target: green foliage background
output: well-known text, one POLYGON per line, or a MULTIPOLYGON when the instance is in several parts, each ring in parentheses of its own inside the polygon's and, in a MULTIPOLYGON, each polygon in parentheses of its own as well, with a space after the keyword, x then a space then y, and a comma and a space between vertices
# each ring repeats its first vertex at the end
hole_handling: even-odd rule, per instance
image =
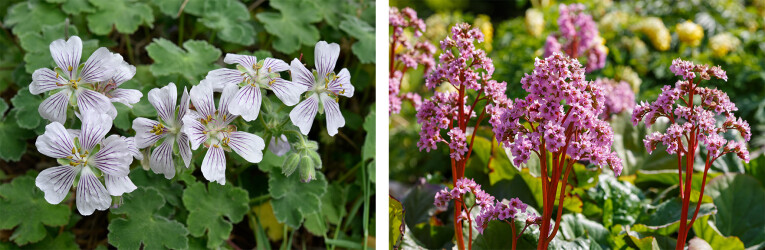
MULTIPOLYGON (((496 68, 493 79, 508 82, 508 97, 522 97, 527 94, 519 85, 524 74, 532 71, 535 58, 542 57, 545 38, 552 32, 557 32, 558 4, 583 3, 596 22, 609 50, 606 67, 586 75, 588 80, 605 77, 631 81, 638 77, 636 101, 654 101, 663 85, 673 85, 678 79, 668 70, 672 60, 678 58, 711 65, 720 65, 727 73, 729 81, 711 81, 706 84, 724 90, 740 110, 735 113, 750 123, 753 136, 748 145, 753 159, 748 164, 730 155, 717 160, 710 171, 699 216, 688 239, 699 237, 716 249, 759 249, 765 247, 765 166, 765 59, 765 3, 758 1, 717 0, 667 1, 651 0, 629 1, 542 1, 392 0, 390 5, 400 8, 413 7, 428 26, 423 37, 436 45, 448 34, 449 27, 459 22, 467 22, 480 28, 488 42, 479 46, 487 51, 496 68), (653 46, 649 36, 636 30, 634 26, 646 17, 659 17, 671 34, 670 48, 663 52, 653 46), (699 47, 691 47, 679 41, 675 25, 690 19, 704 28, 704 36, 699 47), (727 31, 739 40, 740 44, 724 56, 715 56, 710 47, 710 37, 727 31), (526 10, 536 7, 544 16, 543 32, 536 37, 528 31, 525 21, 526 10)), ((680 219, 680 207, 676 158, 665 153, 661 147, 649 156, 641 142, 648 132, 661 129, 661 125, 648 129, 642 125, 632 126, 629 114, 619 114, 610 120, 615 133, 614 148, 626 166, 621 177, 615 178, 610 170, 577 164, 569 179, 571 196, 565 200, 561 229, 551 244, 555 249, 579 249, 674 248, 680 219)), ((452 247, 454 239, 452 211, 436 212, 432 202, 435 192, 452 183, 448 148, 444 145, 429 153, 418 151, 419 129, 412 104, 404 101, 401 113, 391 115, 390 174, 392 193, 391 221, 398 217, 389 230, 401 238, 391 238, 393 244, 431 248, 452 247), (405 230, 400 230, 397 223, 406 224, 405 230)), ((489 125, 485 120, 475 131, 474 153, 467 165, 466 177, 475 179, 483 189, 500 200, 518 197, 540 212, 541 190, 538 162, 534 158, 521 172, 513 166, 507 153, 495 141, 489 125)), ((500 222, 491 222, 485 234, 474 239, 475 249, 509 248, 510 225, 500 222)), ((402 82, 402 93, 415 92, 427 98, 433 94, 425 86, 421 67, 415 71, 409 71, 402 82)), ((519 242, 519 249, 536 247, 538 230, 526 231, 519 242)), ((702 159, 697 159, 693 193, 698 198, 703 168, 702 159)))
MULTIPOLYGON (((252 0, 167 0, 159 1, 137 0, 0 0, 0 180, 0 249, 30 248, 34 249, 117 248, 136 249, 174 248, 260 248, 310 246, 360 248, 374 235, 374 148, 374 28, 375 2, 367 0, 286 0, 274 1, 252 0), (319 153, 324 165, 311 183, 299 182, 297 173, 287 178, 280 171, 284 158, 265 151, 264 161, 253 165, 229 153, 227 185, 208 184, 199 171, 203 152, 196 152, 190 170, 176 165, 179 174, 172 180, 143 169, 140 161, 134 161, 130 177, 139 188, 121 198, 121 206, 82 218, 72 207, 73 195, 59 205, 49 205, 34 184, 34 178, 40 170, 56 165, 55 160, 38 153, 34 145, 35 138, 42 133, 47 122, 38 115, 37 108, 44 98, 28 92, 32 72, 39 68, 55 66, 49 51, 50 42, 73 35, 79 35, 83 41, 83 62, 97 47, 104 47, 123 56, 127 62, 137 67, 137 75, 122 87, 142 90, 145 97, 131 109, 121 104, 115 104, 119 113, 111 133, 132 136, 131 123, 137 117, 156 118, 156 112, 147 100, 147 91, 175 82, 179 90, 196 85, 212 69, 226 67, 222 60, 226 53, 250 54, 259 58, 274 57, 288 62, 295 58, 313 66, 314 46, 319 39, 340 44, 341 51, 337 69, 348 68, 356 92, 352 98, 341 98, 339 103, 347 124, 336 137, 327 136, 323 118, 318 118, 308 138, 319 142, 319 153)), ((239 120, 237 128, 263 136, 263 127, 239 120)), ((267 110, 264 103, 264 114, 272 119, 284 119, 289 110, 267 110)))

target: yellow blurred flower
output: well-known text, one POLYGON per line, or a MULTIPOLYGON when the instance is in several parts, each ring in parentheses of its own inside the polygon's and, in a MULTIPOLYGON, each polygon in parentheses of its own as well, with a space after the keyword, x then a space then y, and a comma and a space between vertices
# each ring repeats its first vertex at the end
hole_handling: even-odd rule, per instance
POLYGON ((740 40, 731 34, 729 33, 721 33, 712 37, 709 42, 709 46, 715 56, 720 57, 727 55, 731 51, 735 50, 740 44, 740 40))
POLYGON ((535 8, 528 8, 525 14, 525 25, 527 32, 531 35, 535 37, 539 37, 544 30, 545 20, 542 12, 535 8))
POLYGON ((613 11, 606 14, 600 19, 599 23, 599 28, 601 32, 613 32, 618 31, 619 28, 628 21, 628 17, 627 13, 620 11, 613 11))
POLYGON ((284 230, 284 224, 279 223, 274 216, 272 207, 271 202, 267 202, 253 207, 252 210, 257 217, 262 228, 266 233, 268 237, 271 241, 278 241, 282 239, 284 230))
POLYGON ((660 18, 654 17, 649 17, 643 19, 633 26, 633 29, 649 37, 653 46, 660 51, 665 51, 669 49, 671 40, 671 36, 669 31, 664 24, 660 18))
POLYGON ((630 84, 634 93, 638 93, 642 81, 639 76, 631 67, 627 66, 619 66, 616 70, 615 80, 620 81, 622 80, 630 84))
POLYGON ((676 31, 678 35, 680 41, 691 46, 695 47, 699 45, 701 41, 704 36, 703 28, 699 25, 689 20, 682 23, 676 24, 676 31))
POLYGON ((481 14, 476 17, 473 26, 478 28, 482 32, 484 36, 484 41, 483 45, 486 52, 490 52, 492 50, 493 34, 494 32, 492 24, 490 20, 490 17, 486 15, 481 14))
POLYGON ((447 36, 448 32, 448 27, 450 23, 450 17, 446 14, 440 13, 429 16, 425 21, 427 28, 424 35, 428 40, 434 41, 438 41, 442 40, 447 36))

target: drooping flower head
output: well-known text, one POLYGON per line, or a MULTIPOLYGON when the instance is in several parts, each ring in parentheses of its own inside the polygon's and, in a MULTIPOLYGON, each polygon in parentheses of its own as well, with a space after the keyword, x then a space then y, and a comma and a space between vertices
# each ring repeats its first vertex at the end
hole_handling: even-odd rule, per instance
POLYGON ((738 110, 727 94, 719 90, 700 86, 701 80, 709 80, 713 77, 727 81, 727 73, 718 66, 714 67, 677 59, 674 60, 670 69, 676 76, 680 76, 684 79, 677 81, 674 87, 664 86, 657 100, 651 103, 643 102, 635 108, 631 122, 636 126, 641 120, 649 127, 660 117, 667 117, 672 124, 668 127, 665 133, 655 132, 647 136, 644 140, 644 144, 650 154, 660 142, 667 147, 666 151, 671 154, 685 154, 688 147, 683 145, 683 140, 691 139, 696 140, 701 144, 705 145, 712 161, 727 153, 735 153, 740 159, 749 162, 749 153, 744 143, 735 139, 724 139, 723 134, 729 130, 737 130, 746 142, 752 138, 749 123, 740 118, 736 118, 733 112, 738 110), (725 117, 722 123, 717 122, 718 117, 725 117), (689 131, 695 131, 696 137, 692 137, 689 131), (697 105, 693 98, 701 101, 697 105))
POLYGON ((44 192, 46 201, 52 204, 59 204, 66 196, 74 184, 74 180, 79 180, 76 186, 76 204, 79 212, 83 215, 90 215, 96 210, 107 210, 112 202, 111 196, 120 196, 125 193, 131 192, 137 188, 128 177, 129 167, 133 157, 128 147, 129 142, 117 135, 111 135, 104 138, 112 126, 112 118, 105 114, 98 113, 94 110, 90 110, 82 114, 82 125, 81 130, 66 130, 62 124, 54 122, 47 125, 45 133, 37 138, 35 145, 40 153, 58 160, 63 165, 43 170, 36 178, 36 186, 44 192))
POLYGON ((292 76, 293 83, 303 85, 307 90, 306 99, 299 103, 290 113, 290 118, 293 124, 297 126, 304 135, 307 135, 313 124, 314 119, 318 113, 326 113, 327 131, 330 136, 337 134, 339 128, 345 126, 345 120, 340 110, 338 102, 339 96, 352 97, 354 93, 354 88, 350 81, 350 74, 345 67, 337 75, 333 71, 339 55, 340 49, 339 45, 335 43, 329 44, 324 41, 319 41, 315 47, 315 70, 309 71, 298 59, 294 59, 291 63, 290 71, 292 76))
MULTIPOLYGON (((136 73, 136 68, 123 60, 120 61, 120 62, 114 65, 114 72, 108 80, 100 82, 94 83, 94 90, 105 96, 112 102, 118 102, 130 107, 134 104, 139 102, 143 95, 140 90, 119 88, 122 84, 133 78, 136 73)), ((117 54, 113 54, 113 56, 122 58, 117 54)))
POLYGON ((621 161, 611 149, 613 134, 610 124, 598 118, 604 109, 605 98, 601 86, 585 80, 584 70, 578 60, 556 53, 549 57, 535 60, 535 68, 532 74, 521 79, 522 88, 529 93, 525 98, 489 107, 492 116, 490 120, 497 140, 509 148, 514 157, 513 162, 518 167, 527 162, 532 152, 540 153, 542 148, 553 153, 560 152, 564 153, 576 161, 587 160, 598 166, 610 165, 618 176, 622 170, 621 161))
POLYGON ((270 90, 287 106, 292 106, 298 103, 301 94, 307 90, 306 86, 288 81, 281 78, 280 73, 290 69, 289 65, 280 59, 268 58, 260 61, 254 56, 233 54, 228 53, 223 61, 228 64, 236 64, 236 69, 231 69, 223 68, 210 71, 206 77, 202 82, 208 83, 209 82, 215 91, 221 91, 225 86, 233 85, 238 87, 230 108, 231 114, 240 116, 246 121, 251 121, 257 119, 260 109, 263 96, 261 89, 270 90))
POLYGON ((604 46, 605 40, 600 35, 597 24, 593 21, 592 16, 584 12, 585 8, 584 4, 569 4, 571 5, 559 4, 559 10, 560 14, 558 20, 559 32, 551 34, 547 37, 544 49, 545 53, 544 56, 547 57, 557 52, 562 52, 574 58, 578 58, 584 54, 587 58, 587 63, 586 72, 591 72, 604 67, 608 48, 604 46))
POLYGON ((175 145, 178 145, 177 152, 181 157, 186 167, 189 166, 191 159, 191 151, 188 137, 183 130, 183 117, 187 114, 189 103, 189 98, 188 91, 184 88, 183 94, 179 105, 176 105, 177 99, 177 89, 175 84, 171 82, 165 87, 152 89, 149 93, 149 102, 153 105, 157 112, 159 120, 152 120, 141 117, 134 119, 132 128, 136 131, 135 141, 136 147, 140 149, 153 147, 158 141, 163 140, 152 152, 149 164, 150 168, 157 174, 163 174, 168 179, 173 178, 176 172, 174 163, 175 145))
POLYGON ((425 74, 429 74, 433 69, 435 65, 433 55, 436 51, 436 47, 421 36, 425 32, 426 26, 422 19, 418 18, 416 12, 412 9, 407 7, 400 11, 396 7, 391 7, 389 14, 390 26, 392 30, 390 38, 390 48, 394 53, 391 59, 395 61, 392 65, 391 74, 389 80, 389 115, 400 112, 402 100, 413 100, 406 97, 409 93, 401 93, 400 91, 405 72, 411 69, 417 69, 419 65, 423 65, 425 74), (411 36, 404 32, 407 29, 411 29, 415 35, 411 36))
POLYGON ((51 42, 50 50, 57 67, 52 70, 47 68, 42 68, 35 71, 32 76, 33 81, 30 85, 29 89, 32 94, 38 94, 46 92, 54 93, 40 104, 38 110, 42 117, 53 122, 65 123, 67 116, 67 110, 70 105, 76 107, 81 114, 92 110, 108 114, 113 118, 117 115, 116 111, 109 98, 94 90, 94 84, 108 80, 113 76, 118 64, 123 58, 117 54, 112 54, 105 48, 101 47, 92 54, 84 64, 80 64, 82 49, 82 42, 79 37, 74 36, 65 41, 61 39, 51 42))
POLYGON ((238 87, 234 85, 225 86, 220 97, 218 108, 215 107, 213 87, 208 83, 201 83, 191 89, 190 98, 196 110, 189 110, 183 117, 183 130, 190 140, 192 149, 196 150, 201 145, 208 148, 201 167, 204 178, 208 180, 224 185, 226 181, 225 177, 226 159, 224 151, 233 151, 249 162, 257 163, 262 160, 265 144, 263 138, 250 133, 237 131, 236 127, 230 123, 238 117, 229 112, 231 106, 238 87))
POLYGON ((605 110, 600 114, 601 118, 607 119, 613 114, 618 114, 624 111, 632 110, 635 105, 635 95, 630 84, 625 81, 618 81, 607 78, 598 78, 593 83, 602 87, 605 100, 605 110))

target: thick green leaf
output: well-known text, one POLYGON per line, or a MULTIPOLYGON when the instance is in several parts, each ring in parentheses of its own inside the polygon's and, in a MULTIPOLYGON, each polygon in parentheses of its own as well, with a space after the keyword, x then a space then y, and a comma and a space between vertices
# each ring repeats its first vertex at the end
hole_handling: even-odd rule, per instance
POLYGON ((714 224, 723 236, 735 236, 739 237, 746 247, 761 244, 765 242, 765 212, 765 191, 758 181, 754 178, 750 176, 742 174, 728 174, 717 177, 709 183, 705 193, 713 198, 715 206, 717 206, 718 212, 714 219, 714 224))
POLYGON ((223 41, 246 45, 251 45, 255 43, 255 32, 254 28, 250 22, 250 15, 246 6, 242 3, 236 0, 229 0, 211 1, 209 0, 204 2, 204 10, 202 18, 200 20, 205 26, 216 31, 218 35, 223 41))
MULTIPOLYGON (((635 182, 635 185, 639 187, 645 186, 654 187, 658 184, 668 186, 676 185, 679 183, 679 179, 677 169, 673 170, 641 170, 637 171, 635 182)), ((703 181, 703 173, 695 172, 692 176, 692 189, 700 190, 702 179, 703 181)), ((707 179, 707 183, 720 174, 721 173, 708 173, 707 179)))
POLYGON ((698 218, 696 222, 692 226, 694 232, 696 236, 704 240, 714 249, 744 249, 744 245, 738 237, 734 236, 729 236, 727 237, 721 234, 712 221, 709 220, 709 215, 704 217, 698 218))
POLYGON ((401 241, 404 234, 405 226, 403 220, 405 216, 405 211, 401 203, 397 200, 391 196, 389 196, 389 246, 396 247, 400 246, 401 241))
POLYGON ((418 244, 428 249, 443 248, 449 244, 454 237, 453 221, 451 220, 453 211, 452 209, 440 214, 439 220, 445 220, 443 224, 434 222, 431 218, 435 215, 434 197, 439 187, 432 185, 427 184, 414 187, 409 193, 403 201, 403 206, 408 215, 404 217, 404 221, 418 244))
POLYGON ((765 155, 760 155, 760 156, 756 158, 751 160, 749 163, 745 164, 745 173, 754 177, 759 181, 762 186, 765 186, 765 155))
POLYGON ((610 236, 610 232, 601 224, 597 222, 588 219, 581 214, 571 215, 573 214, 566 214, 561 217, 562 221, 559 229, 559 233, 566 241, 573 241, 581 237, 586 237, 594 241, 602 247, 604 248, 608 248, 608 237, 610 236))
POLYGON ((273 48, 284 53, 292 53, 300 49, 301 45, 312 46, 319 40, 320 36, 317 28, 312 24, 321 21, 322 16, 315 13, 317 7, 313 2, 306 0, 283 0, 279 1, 271 1, 269 4, 275 9, 279 10, 279 12, 264 12, 257 14, 258 20, 263 23, 267 32, 277 37, 273 44, 273 48))
POLYGON ((51 25, 63 23, 66 17, 64 13, 61 12, 55 4, 51 4, 39 1, 24 1, 16 4, 9 8, 3 25, 14 28, 12 30, 14 34, 19 35, 29 32, 40 32, 44 25, 51 25))
POLYGON ((134 33, 141 25, 153 26, 154 18, 152 8, 145 2, 137 0, 89 0, 98 10, 87 16, 88 24, 89 29, 94 33, 100 35, 108 35, 112 30, 113 26, 119 33, 128 34, 134 33))
MULTIPOLYGON (((653 206, 649 206, 647 214, 643 214, 638 221, 646 226, 650 229, 671 228, 670 226, 680 222, 681 218, 682 202, 678 196, 671 199, 666 201, 665 201, 654 207, 653 206)), ((705 216, 717 213, 717 210, 713 204, 707 203, 701 205, 697 217, 705 216)), ((693 216, 693 212, 695 211, 696 204, 692 202, 689 206, 689 211, 686 219, 690 221, 693 216)))
POLYGON ((642 211, 642 201, 646 199, 641 190, 630 183, 625 181, 620 181, 615 178, 609 173, 605 173, 600 175, 596 188, 591 189, 587 191, 588 196, 592 198, 603 210, 603 223, 608 227, 616 224, 631 225, 635 223, 642 211))
POLYGON ((11 99, 11 101, 16 111, 15 117, 19 127, 27 129, 33 129, 38 127, 42 119, 38 111, 38 106, 42 103, 43 99, 39 96, 31 94, 27 88, 23 88, 18 91, 16 96, 11 99))
POLYGON ((327 191, 327 180, 321 172, 316 172, 316 179, 306 183, 300 181, 300 176, 295 174, 288 177, 278 171, 269 173, 269 191, 271 195, 274 214, 278 221, 284 223, 293 228, 299 227, 306 216, 316 212, 321 208, 321 202, 320 198, 327 191))
POLYGON ((208 183, 206 188, 204 183, 195 183, 186 188, 183 195, 183 202, 185 206, 189 211, 187 222, 188 228, 192 236, 199 237, 207 234, 207 248, 214 248, 219 247, 229 236, 233 227, 232 223, 237 223, 241 221, 249 208, 248 203, 249 201, 247 191, 243 189, 229 185, 220 185, 216 183, 208 183))
POLYGON ((359 40, 353 44, 352 49, 353 53, 357 56, 362 63, 375 63, 375 30, 373 26, 354 16, 348 16, 345 20, 340 23, 339 28, 352 37, 353 37, 359 40))
POLYGON ((186 237, 189 233, 182 223, 157 214, 158 210, 164 206, 165 201, 156 189, 152 188, 139 187, 137 190, 123 196, 124 200, 124 204, 115 209, 111 209, 111 213, 124 215, 125 216, 111 220, 108 227, 109 232, 108 235, 109 243, 120 249, 139 249, 143 244, 143 249, 152 249, 165 247, 170 248, 188 248, 188 238, 186 237))
MULTIPOLYGON (((520 174, 523 179, 526 183, 533 194, 536 204, 543 204, 542 182, 541 178, 534 177, 529 173, 529 169, 522 169, 520 174)), ((567 210, 576 213, 581 213, 583 204, 580 197, 572 194, 574 187, 567 183, 567 187, 565 191, 566 196, 563 202, 562 206, 567 210)), ((558 206, 560 198, 560 187, 556 192, 556 197, 554 202, 555 206, 558 206)))
POLYGON ((0 186, 0 211, 3 211, 3 216, 0 217, 0 229, 8 230, 13 229, 13 232, 9 239, 19 245, 23 245, 39 241, 46 237, 47 233, 44 225, 51 226, 62 226, 68 224, 71 211, 67 206, 62 204, 56 205, 49 204, 44 198, 44 193, 35 186, 35 179, 30 176, 23 176, 15 178, 11 183, 4 184, 0 186))
POLYGON ((212 63, 216 62, 221 55, 221 51, 205 41, 191 40, 184 42, 183 49, 177 46, 172 42, 163 38, 156 39, 145 48, 148 54, 154 61, 150 68, 151 72, 157 76, 163 76, 173 74, 178 74, 183 76, 192 83, 196 83, 205 75, 210 71, 218 67, 212 63))

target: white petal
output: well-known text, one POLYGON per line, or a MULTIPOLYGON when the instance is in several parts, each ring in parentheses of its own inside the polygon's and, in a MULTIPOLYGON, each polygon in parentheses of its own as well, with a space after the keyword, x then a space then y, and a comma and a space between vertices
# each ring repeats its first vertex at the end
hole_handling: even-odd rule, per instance
POLYGON ((340 48, 338 44, 334 43, 329 44, 324 41, 319 41, 315 47, 315 55, 314 53, 315 61, 315 66, 320 76, 324 76, 329 73, 333 71, 340 52, 340 48))
POLYGON ((117 88, 110 92, 112 102, 119 102, 127 106, 132 108, 132 104, 138 103, 143 95, 139 90, 131 89, 125 89, 117 88))
POLYGON ((245 55, 241 55, 229 53, 227 53, 224 59, 224 63, 229 64, 238 64, 248 69, 252 69, 253 67, 257 62, 257 58, 254 56, 245 55))
POLYGON ((79 139, 80 144, 82 149, 89 151, 93 149, 97 144, 103 140, 105 135, 108 133, 112 126, 112 119, 107 115, 102 113, 98 113, 93 110, 82 113, 82 123, 81 132, 79 139))
POLYGON ((51 96, 46 99, 39 105, 38 110, 39 114, 44 118, 52 122, 65 123, 67 116, 67 110, 69 102, 71 95, 71 90, 65 89, 51 96))
POLYGON ((77 71, 81 59, 82 49, 82 40, 77 36, 71 36, 66 42, 62 39, 55 40, 50 45, 50 52, 55 62, 62 71, 72 80, 77 71))
POLYGON ((109 194, 113 196, 121 196, 125 193, 129 193, 138 188, 135 185, 128 176, 117 177, 106 174, 104 175, 106 188, 109 194))
POLYGON ((129 167, 132 162, 133 157, 129 150, 127 142, 117 135, 112 135, 101 141, 101 148, 92 158, 89 163, 106 174, 116 176, 125 176, 129 174, 129 167))
POLYGON ((211 145, 206 154, 201 167, 203 175, 206 179, 213 182, 217 182, 222 185, 225 185, 225 175, 226 161, 224 151, 221 146, 213 146, 211 145))
MULTIPOLYGON (((115 65, 113 74, 111 78, 114 83, 118 86, 134 77, 136 73, 136 67, 127 63, 123 60, 119 60, 115 65)), ((118 56, 120 54, 112 53, 113 56, 118 56)))
POLYGON ((183 119, 183 131, 188 137, 191 144, 191 148, 195 150, 203 143, 208 139, 208 135, 205 131, 206 129, 204 125, 196 118, 196 116, 189 112, 183 119))
POLYGON ((191 149, 189 145, 189 141, 188 137, 185 133, 181 133, 176 137, 176 141, 179 147, 179 153, 184 162, 185 165, 188 169, 192 157, 192 153, 191 149))
POLYGON ((354 93, 354 87, 350 81, 350 75, 347 69, 343 68, 337 76, 337 78, 331 81, 328 85, 328 90, 340 95, 348 97, 352 97, 354 93))
POLYGON ((180 104, 179 103, 178 114, 176 118, 178 120, 179 124, 183 124, 182 121, 183 117, 185 116, 188 111, 189 103, 190 100, 188 91, 185 86, 184 88, 180 104))
POLYGON ((224 87, 224 88, 220 97, 218 109, 219 111, 219 117, 225 117, 224 124, 228 124, 238 117, 238 116, 230 113, 229 109, 238 90, 238 86, 231 85, 224 87))
POLYGON ((252 163, 257 163, 261 161, 263 157, 262 151, 265 147, 264 140, 260 137, 256 135, 250 133, 244 132, 232 132, 228 138, 230 139, 228 144, 235 152, 241 156, 246 160, 252 163))
POLYGON ((198 112, 204 117, 214 117, 215 113, 215 106, 213 96, 213 91, 210 84, 200 83, 199 85, 193 86, 190 92, 190 97, 191 101, 198 112))
POLYGON ((177 99, 177 89, 174 83, 170 82, 167 86, 160 88, 162 89, 155 88, 151 90, 148 94, 148 99, 150 103, 154 106, 157 111, 158 115, 165 123, 169 123, 171 124, 175 122, 175 107, 177 99))
POLYGON ((173 157, 173 144, 174 140, 170 137, 167 137, 160 146, 156 147, 152 153, 150 161, 150 166, 154 173, 160 174, 164 174, 165 178, 170 179, 174 178, 175 172, 173 157))
POLYGON ((47 125, 44 134, 36 138, 35 146, 40 153, 53 158, 64 158, 73 154, 72 152, 75 147, 73 139, 66 129, 59 122, 54 122, 47 125))
POLYGON ((75 93, 79 110, 82 113, 86 113, 92 111, 99 113, 109 114, 112 118, 116 117, 116 109, 109 99, 101 93, 91 90, 83 88, 78 88, 75 93))
POLYGON ((108 51, 108 49, 101 47, 92 54, 85 63, 79 77, 82 83, 90 83, 106 81, 114 75, 115 65, 122 61, 122 57, 118 54, 113 54, 108 51))
POLYGON ((159 122, 145 118, 140 117, 135 119, 134 119, 132 127, 136 132, 135 140, 137 148, 142 149, 153 145, 161 138, 165 136, 164 134, 157 135, 157 134, 150 132, 153 128, 155 126, 159 124, 159 122))
POLYGON ((270 87, 274 93, 284 104, 288 106, 292 106, 296 104, 300 101, 300 95, 309 89, 304 85, 291 82, 280 78, 276 78, 274 83, 270 87))
POLYGON ((288 152, 291 148, 286 136, 285 135, 281 135, 279 136, 273 136, 269 145, 269 150, 274 154, 278 156, 282 156, 288 152))
POLYGON ((36 186, 44 192, 46 201, 51 204, 58 204, 65 198, 72 186, 77 173, 77 168, 66 165, 46 169, 39 173, 35 182, 36 186))
POLYGON ((77 186, 76 199, 76 204, 79 212, 83 215, 91 215, 96 209, 100 210, 104 210, 108 209, 112 201, 111 197, 103 185, 93 173, 90 169, 86 167, 82 170, 79 182, 77 186))
POLYGON ((315 83, 315 78, 312 72, 305 67, 296 57, 291 63, 290 72, 292 79, 292 83, 303 85, 307 89, 312 87, 315 83))
POLYGON ((333 98, 329 97, 326 93, 321 93, 321 99, 324 109, 326 115, 327 129, 329 135, 333 136, 338 133, 338 128, 345 126, 345 120, 340 110, 337 102, 333 98))
POLYGON ((56 74, 53 70, 46 68, 42 68, 34 71, 32 77, 33 81, 29 86, 29 91, 35 95, 49 91, 57 89, 64 88, 67 81, 61 76, 56 74))
POLYGON ((317 94, 313 94, 308 98, 303 101, 294 108, 290 113, 290 118, 293 124, 300 128, 301 132, 305 135, 307 135, 311 128, 315 117, 318 111, 319 105, 319 98, 317 94))
POLYGON ((273 73, 285 71, 290 69, 290 66, 285 62, 283 60, 271 58, 267 58, 265 59, 264 60, 263 65, 261 69, 262 70, 266 73, 273 73))
POLYGON ((213 85, 215 90, 220 91, 224 87, 228 85, 237 85, 245 80, 243 73, 238 70, 223 68, 209 71, 203 82, 204 81, 213 85))
POLYGON ((143 155, 140 151, 138 147, 136 146, 135 137, 124 137, 123 135, 122 139, 125 140, 129 153, 136 159, 139 160, 143 160, 143 155))
POLYGON ((259 87, 255 87, 251 85, 246 85, 238 90, 233 98, 232 103, 228 106, 230 114, 236 115, 240 115, 246 121, 252 121, 257 119, 261 106, 261 91, 259 87))

